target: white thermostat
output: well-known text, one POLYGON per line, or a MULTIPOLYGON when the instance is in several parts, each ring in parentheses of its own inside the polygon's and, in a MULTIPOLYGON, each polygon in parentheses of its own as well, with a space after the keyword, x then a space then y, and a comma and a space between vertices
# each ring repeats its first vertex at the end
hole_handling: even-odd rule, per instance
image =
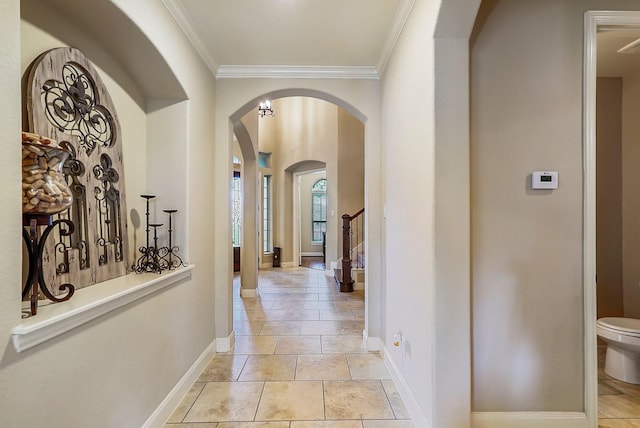
POLYGON ((558 171, 534 171, 531 176, 532 178, 532 189, 558 189, 558 171))

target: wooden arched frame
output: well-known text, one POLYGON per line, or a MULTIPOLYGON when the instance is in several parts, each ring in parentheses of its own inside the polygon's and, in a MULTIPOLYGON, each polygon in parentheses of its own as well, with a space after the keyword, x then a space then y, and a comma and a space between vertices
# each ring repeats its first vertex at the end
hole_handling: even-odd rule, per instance
POLYGON ((29 70, 26 105, 29 131, 54 139, 73 153, 65 163, 64 170, 74 198, 73 206, 56 216, 73 221, 76 231, 69 237, 58 234, 47 243, 43 259, 45 279, 53 294, 59 294, 58 286, 65 283, 73 283, 76 289, 127 274, 129 266, 127 224, 121 132, 117 116, 110 96, 102 80, 90 62, 79 50, 72 48, 57 48, 43 53, 32 64, 29 70))

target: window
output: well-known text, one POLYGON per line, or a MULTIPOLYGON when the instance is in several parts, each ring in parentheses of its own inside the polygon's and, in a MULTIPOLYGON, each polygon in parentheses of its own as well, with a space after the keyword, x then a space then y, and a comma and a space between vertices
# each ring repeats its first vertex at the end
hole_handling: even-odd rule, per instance
POLYGON ((320 179, 314 183, 311 190, 312 194, 312 243, 323 243, 323 236, 326 232, 326 179, 320 179))
POLYGON ((263 178, 263 252, 268 253, 272 251, 272 212, 271 189, 271 175, 264 175, 263 178))
POLYGON ((239 247, 242 243, 242 183, 240 173, 239 171, 234 171, 232 185, 232 243, 234 247, 239 247))
POLYGON ((271 153, 259 152, 258 157, 258 163, 259 167, 264 168, 269 168, 270 166, 270 159, 271 153))

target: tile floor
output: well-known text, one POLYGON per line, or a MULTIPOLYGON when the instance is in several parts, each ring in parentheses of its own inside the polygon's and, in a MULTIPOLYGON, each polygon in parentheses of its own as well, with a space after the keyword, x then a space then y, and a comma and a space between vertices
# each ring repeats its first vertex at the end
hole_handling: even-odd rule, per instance
POLYGON ((598 386, 599 428, 640 428, 640 385, 629 384, 612 378, 604 372, 604 364, 606 347, 603 346, 598 348, 598 374, 599 384, 598 386))
POLYGON ((216 354, 166 423, 165 428, 409 428, 414 426, 379 353, 370 353, 362 346, 362 331, 364 327, 364 292, 339 293, 333 278, 326 277, 323 272, 305 268, 289 268, 259 271, 259 298, 240 298, 238 276, 234 282, 234 329, 236 336, 235 346, 228 354, 216 354))

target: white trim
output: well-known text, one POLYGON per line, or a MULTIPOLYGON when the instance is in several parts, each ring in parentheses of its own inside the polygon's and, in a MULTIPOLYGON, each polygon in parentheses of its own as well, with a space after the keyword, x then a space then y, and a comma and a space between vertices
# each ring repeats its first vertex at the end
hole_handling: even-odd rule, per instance
POLYGON ((36 316, 24 319, 22 323, 12 330, 12 342, 15 349, 18 353, 31 348, 69 331, 101 316, 161 290, 180 281, 191 277, 191 271, 196 265, 190 266, 161 274, 149 273, 139 274, 131 274, 112 279, 77 291, 70 300, 63 302, 40 307, 36 316))
POLYGON ((142 428, 161 428, 190 389, 209 362, 215 355, 216 341, 214 340, 203 352, 185 374, 174 387, 142 426, 142 428))
POLYGON ((328 79, 366 79, 379 80, 380 76, 374 66, 299 66, 277 65, 221 65, 217 70, 216 75, 216 79, 266 78, 264 79, 289 78, 328 79))
POLYGON ((473 428, 512 428, 516 427, 523 428, 585 428, 589 426, 589 422, 586 414, 579 412, 472 412, 471 416, 473 428))
POLYGON ((430 425, 426 417, 422 412, 420 406, 405 380, 401 372, 391 356, 387 347, 383 346, 384 363, 399 393, 416 428, 430 428, 430 425))
POLYGON ((387 64, 396 46, 398 40, 410 15, 415 3, 415 0, 402 0, 398 5, 394 16, 393 21, 380 56, 377 63, 378 76, 382 77, 387 64))
POLYGON ((377 337, 368 337, 368 330, 364 329, 362 333, 363 335, 363 344, 368 351, 373 352, 377 352, 381 350, 383 346, 383 343, 381 339, 377 337))
POLYGON ((587 11, 585 15, 583 82, 583 206, 583 262, 584 320, 585 410, 590 427, 596 427, 598 416, 597 374, 596 301, 596 150, 596 97, 597 75, 597 27, 604 26, 610 31, 617 27, 640 26, 640 12, 622 11, 587 11))
POLYGON ((257 297, 258 293, 257 292, 257 288, 245 288, 241 287, 240 290, 240 296, 244 298, 253 298, 257 297))
POLYGON ((222 338, 216 338, 216 352, 223 353, 229 352, 233 347, 235 343, 235 333, 233 330, 228 337, 222 338))
POLYGON ((219 69, 219 67, 215 60, 209 53, 204 42, 202 40, 198 35, 197 31, 192 26, 191 21, 182 4, 175 0, 162 0, 165 5, 180 27, 191 42, 202 59, 212 73, 216 75, 219 69))
MULTIPOLYGON (((307 256, 308 257, 322 257, 324 253, 320 252, 301 252, 301 256, 303 257, 307 256)), ((313 244, 311 245, 322 245, 322 243, 316 244, 311 243, 313 244)))

